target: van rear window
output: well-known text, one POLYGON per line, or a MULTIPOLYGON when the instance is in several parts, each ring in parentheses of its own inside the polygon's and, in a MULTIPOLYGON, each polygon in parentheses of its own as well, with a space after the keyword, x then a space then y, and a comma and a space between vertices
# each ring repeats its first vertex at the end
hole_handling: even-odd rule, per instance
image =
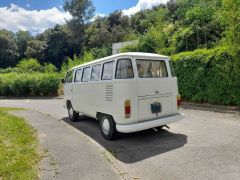
POLYGON ((161 78, 168 77, 168 75, 165 61, 161 60, 136 60, 137 64, 137 66, 138 74, 139 78, 161 78))

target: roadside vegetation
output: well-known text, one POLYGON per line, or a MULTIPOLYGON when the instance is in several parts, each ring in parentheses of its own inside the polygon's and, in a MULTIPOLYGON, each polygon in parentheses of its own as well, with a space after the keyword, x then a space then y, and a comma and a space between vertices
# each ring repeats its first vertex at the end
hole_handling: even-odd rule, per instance
POLYGON ((137 40, 137 44, 123 48, 122 52, 136 51, 163 54, 171 56, 174 61, 174 66, 179 79, 179 88, 183 98, 186 100, 232 105, 239 105, 239 93, 235 90, 240 88, 238 80, 239 75, 240 47, 240 0, 171 0, 166 4, 159 5, 150 10, 143 10, 131 16, 124 15, 121 11, 116 11, 106 16, 93 18, 95 9, 91 0, 71 0, 65 2, 64 10, 70 12, 73 18, 64 25, 56 25, 55 27, 35 36, 31 36, 30 32, 20 31, 15 34, 6 30, 0 30, 0 74, 0 80, 4 84, 0 89, 0 95, 57 95, 56 87, 60 86, 60 80, 64 75, 67 69, 79 64, 98 58, 111 55, 111 47, 113 43, 124 41, 137 40), (14 89, 19 89, 19 84, 21 75, 27 80, 22 83, 28 87, 23 90, 18 92, 14 89), (35 69, 31 69, 30 62, 34 64, 33 59, 37 59, 38 65, 35 69), (8 81, 13 84, 6 88, 8 81), (48 88, 48 75, 51 82, 48 88), (40 90, 39 86, 46 86, 40 90), (36 80, 39 76, 40 81, 36 80))
POLYGON ((8 111, 17 110, 19 109, 5 108, 0 108, 0 179, 5 180, 11 179, 14 180, 27 180, 38 179, 38 164, 40 157, 37 150, 38 146, 38 143, 35 130, 29 125, 26 122, 23 118, 16 117, 7 113, 8 111))
POLYGON ((212 49, 207 50, 205 49, 201 49, 190 52, 185 52, 172 56, 176 73, 178 78, 179 86, 179 90, 181 95, 183 99, 192 101, 197 102, 205 102, 214 104, 233 105, 240 105, 240 95, 239 91, 240 87, 240 53, 237 57, 228 47, 219 47, 212 49))

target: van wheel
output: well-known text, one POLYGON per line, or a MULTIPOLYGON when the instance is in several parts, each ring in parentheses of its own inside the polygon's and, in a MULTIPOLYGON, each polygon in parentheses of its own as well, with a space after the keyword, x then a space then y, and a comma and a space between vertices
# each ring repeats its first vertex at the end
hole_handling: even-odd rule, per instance
POLYGON ((75 111, 74 110, 71 104, 69 104, 68 109, 68 113, 70 121, 75 122, 73 121, 77 121, 79 117, 79 113, 78 113, 75 111))
POLYGON ((111 116, 105 115, 104 115, 100 117, 100 124, 99 122, 101 132, 104 138, 110 140, 112 140, 116 138, 118 134, 118 133, 116 129, 116 124, 111 116))

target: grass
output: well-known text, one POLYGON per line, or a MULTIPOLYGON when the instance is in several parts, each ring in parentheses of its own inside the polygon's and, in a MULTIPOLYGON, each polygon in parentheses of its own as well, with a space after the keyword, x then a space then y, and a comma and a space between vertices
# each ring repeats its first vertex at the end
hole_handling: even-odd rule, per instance
POLYGON ((0 180, 9 180, 7 179, 16 180, 27 180, 38 179, 38 169, 37 165, 40 159, 38 152, 38 141, 36 135, 36 131, 28 124, 26 122, 23 118, 16 117, 8 114, 8 111, 19 110, 14 108, 0 108, 0 180))

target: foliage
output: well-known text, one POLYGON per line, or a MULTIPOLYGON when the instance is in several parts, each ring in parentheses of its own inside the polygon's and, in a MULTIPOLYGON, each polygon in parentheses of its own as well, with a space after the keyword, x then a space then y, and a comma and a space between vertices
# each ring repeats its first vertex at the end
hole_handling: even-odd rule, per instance
POLYGON ((17 69, 16 68, 12 68, 11 67, 4 69, 0 69, 0 74, 4 74, 13 72, 17 72, 17 69))
POLYGON ((43 41, 34 39, 29 41, 28 40, 27 51, 26 49, 25 56, 28 58, 33 58, 37 59, 42 62, 44 61, 45 57, 45 53, 47 46, 45 41, 43 41))
POLYGON ((77 20, 78 21, 82 24, 87 23, 93 16, 95 11, 95 7, 93 5, 92 0, 67 0, 65 1, 64 10, 69 12, 73 16, 73 20, 77 20))
POLYGON ((19 60, 20 59, 26 58, 25 53, 27 49, 28 43, 28 41, 30 41, 32 37, 31 36, 29 32, 27 31, 20 31, 16 33, 16 41, 18 49, 19 56, 19 60))
POLYGON ((6 73, 9 72, 28 73, 41 72, 48 73, 52 73, 57 72, 57 69, 53 64, 49 63, 44 63, 44 65, 42 66, 37 59, 29 58, 31 59, 24 59, 19 62, 16 66, 16 68, 10 68, 8 72, 7 70, 6 73))
POLYGON ((81 57, 74 56, 74 58, 72 59, 69 58, 67 62, 62 65, 61 69, 61 73, 64 74, 68 71, 66 70, 68 70, 73 67, 79 65, 92 61, 94 59, 93 55, 89 52, 85 52, 87 53, 83 53, 85 54, 81 57))
POLYGON ((57 71, 57 69, 53 64, 49 63, 44 63, 43 70, 44 73, 56 73, 57 71))
POLYGON ((6 30, 0 30, 0 68, 4 68, 15 65, 17 62, 18 55, 17 50, 17 45, 14 38, 14 34, 6 30))
POLYGON ((240 0, 223 0, 223 5, 222 10, 223 8, 222 15, 223 21, 226 25, 226 29, 225 33, 226 37, 225 42, 228 46, 232 48, 233 51, 238 52, 240 49, 240 0))
POLYGON ((33 96, 40 95, 57 95, 59 86, 60 84, 60 75, 55 73, 30 73, 32 74, 26 73, 10 73, 6 74, 1 74, 0 77, 0 96, 25 96, 29 95, 33 96))
POLYGON ((107 47, 103 47, 101 48, 92 48, 90 51, 90 52, 95 59, 99 59, 107 56, 111 54, 112 53, 112 49, 107 47))
POLYGON ((139 52, 140 50, 139 51, 139 46, 137 45, 130 45, 123 47, 121 50, 122 53, 127 52, 139 52))
POLYGON ((16 110, 18 109, 0 108, 0 155, 1 153, 0 160, 0 175, 1 179, 16 179, 21 180, 34 179, 38 179, 38 169, 37 164, 40 159, 38 152, 38 143, 35 130, 29 125, 26 122, 23 118, 16 117, 9 114, 5 111, 16 110))
POLYGON ((84 44, 86 41, 86 29, 88 25, 87 25, 91 20, 93 17, 95 11, 95 7, 93 5, 92 0, 67 0, 66 2, 65 0, 64 10, 69 12, 72 16, 72 19, 67 22, 67 32, 69 36, 69 41, 68 41, 70 48, 74 51, 70 54, 73 56, 73 54, 80 55, 83 53, 84 49, 84 44))
POLYGON ((133 24, 133 27, 137 29, 143 28, 136 33, 141 33, 139 37, 139 50, 145 52, 151 52, 163 54, 174 54, 185 51, 194 50, 200 48, 213 48, 217 46, 222 38, 222 34, 224 30, 225 26, 220 17, 221 11, 221 5, 220 0, 203 1, 199 0, 190 1, 188 0, 180 0, 176 2, 172 1, 168 2, 166 7, 158 7, 153 10, 149 11, 149 10, 140 12, 132 17, 133 23, 137 23, 139 25, 133 24))
POLYGON ((60 68, 63 62, 66 61, 68 56, 70 55, 69 52, 70 51, 69 44, 68 40, 69 36, 67 33, 67 29, 58 25, 51 29, 46 31, 38 38, 42 38, 46 41, 46 45, 47 47, 45 52, 46 56, 46 60, 47 59, 53 64, 57 67, 60 68))
MULTIPOLYGON (((134 40, 136 36, 131 27, 131 19, 127 16, 123 15, 121 11, 115 11, 108 16, 106 17, 96 17, 95 21, 94 21, 90 24, 86 30, 86 40, 84 44, 85 45, 87 50, 90 51, 96 48, 106 50, 106 49, 110 49, 113 43, 115 43, 128 40, 134 40)), ((111 54, 109 50, 107 55, 111 54)))
POLYGON ((178 77, 180 93, 185 100, 188 100, 200 102, 206 102, 218 104, 233 105, 240 105, 240 96, 239 92, 240 86, 240 62, 239 60, 240 56, 240 52, 236 56, 230 49, 226 47, 219 47, 212 50, 200 49, 195 51, 182 53, 175 55, 172 57, 174 64, 175 70, 178 77))
POLYGON ((97 58, 110 55, 112 44, 119 42, 131 40, 138 40, 139 44, 134 50, 171 55, 186 51, 193 51, 200 48, 205 48, 209 49, 214 48, 220 45, 229 46, 233 51, 237 52, 240 46, 240 13, 240 0, 211 0, 207 1, 201 0, 171 0, 165 5, 160 5, 148 10, 141 11, 131 16, 124 15, 122 11, 116 11, 104 17, 93 17, 95 9, 91 0, 66 0, 64 9, 74 17, 64 25, 57 25, 36 36, 31 36, 27 31, 20 31, 15 34, 5 30, 0 30, 0 68, 14 67, 22 58, 36 58, 41 64, 50 62, 59 69, 69 58, 73 59, 74 55, 82 57, 85 51, 90 52, 97 58))
POLYGON ((29 73, 36 72, 40 72, 42 71, 42 67, 40 63, 39 63, 37 59, 36 59, 30 58, 32 59, 24 59, 21 61, 16 65, 18 72, 24 73, 28 72, 29 73))

